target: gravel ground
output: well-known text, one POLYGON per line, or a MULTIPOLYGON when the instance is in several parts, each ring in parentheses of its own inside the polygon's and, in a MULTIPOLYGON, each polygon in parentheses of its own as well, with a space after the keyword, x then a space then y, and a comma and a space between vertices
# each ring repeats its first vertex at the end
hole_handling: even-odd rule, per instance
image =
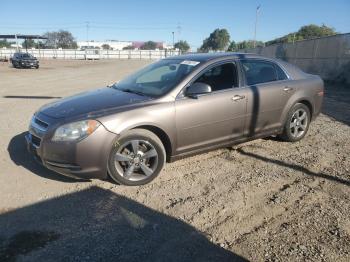
POLYGON ((0 64, 0 165, 0 261, 90 261, 316 261, 350 261, 350 117, 350 91, 340 87, 327 87, 323 113, 311 126, 308 134, 302 141, 292 144, 279 141, 273 138, 262 139, 229 148, 221 149, 168 164, 162 174, 153 183, 139 187, 124 187, 105 181, 77 181, 60 176, 37 165, 25 151, 23 136, 31 116, 40 105, 85 90, 103 86, 116 80, 150 61, 50 61, 41 61, 42 67, 38 70, 15 70, 4 63, 0 64))

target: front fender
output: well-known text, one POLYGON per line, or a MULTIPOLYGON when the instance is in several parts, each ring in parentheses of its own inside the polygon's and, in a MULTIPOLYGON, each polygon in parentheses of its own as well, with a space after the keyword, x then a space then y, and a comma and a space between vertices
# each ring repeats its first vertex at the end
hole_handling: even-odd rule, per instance
POLYGON ((104 125, 107 130, 116 134, 121 135, 127 131, 131 129, 136 128, 140 126, 152 126, 160 129, 165 132, 168 136, 172 145, 176 145, 176 130, 175 113, 175 109, 174 102, 165 102, 163 103, 155 104, 139 108, 130 109, 126 111, 113 114, 106 116, 100 117, 98 120, 104 125))

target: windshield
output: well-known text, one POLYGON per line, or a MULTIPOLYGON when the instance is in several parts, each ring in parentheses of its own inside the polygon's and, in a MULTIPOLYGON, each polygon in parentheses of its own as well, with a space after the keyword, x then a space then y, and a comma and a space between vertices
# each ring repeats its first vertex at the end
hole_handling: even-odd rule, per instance
POLYGON ((30 54, 27 53, 23 54, 22 53, 22 58, 32 58, 34 57, 30 54))
POLYGON ((115 84, 113 88, 127 92, 130 92, 154 97, 158 97, 163 95, 169 91, 173 88, 191 72, 195 69, 200 62, 180 59, 164 59, 166 60, 161 60, 146 67, 115 84))

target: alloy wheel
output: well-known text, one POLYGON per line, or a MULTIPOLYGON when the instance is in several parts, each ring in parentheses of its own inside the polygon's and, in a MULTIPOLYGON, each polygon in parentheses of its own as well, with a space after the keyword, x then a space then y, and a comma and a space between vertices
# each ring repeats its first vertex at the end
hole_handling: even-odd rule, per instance
POLYGON ((304 109, 300 108, 293 113, 290 123, 290 131, 291 135, 295 138, 298 138, 304 135, 304 134, 307 129, 308 121, 308 117, 307 113, 304 109))
POLYGON ((114 161, 115 167, 119 175, 128 180, 133 181, 138 181, 146 179, 154 173, 158 165, 158 154, 154 146, 149 142, 145 140, 130 140, 121 145, 118 150, 115 154, 114 161))

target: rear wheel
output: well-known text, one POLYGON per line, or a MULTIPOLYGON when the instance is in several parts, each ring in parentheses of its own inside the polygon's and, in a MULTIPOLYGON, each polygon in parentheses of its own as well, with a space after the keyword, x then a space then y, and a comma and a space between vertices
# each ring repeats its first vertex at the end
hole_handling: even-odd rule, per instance
POLYGON ((305 105, 300 103, 296 103, 291 109, 288 115, 284 128, 283 133, 279 136, 284 140, 290 142, 295 142, 301 140, 306 134, 308 130, 311 118, 310 116, 310 112, 309 108, 305 105))
POLYGON ((158 176, 164 166, 166 158, 166 153, 163 145, 160 139, 153 133, 147 130, 141 129, 133 129, 120 137, 115 143, 111 151, 108 164, 109 173, 111 178, 115 181, 120 184, 134 186, 148 183, 158 176))

